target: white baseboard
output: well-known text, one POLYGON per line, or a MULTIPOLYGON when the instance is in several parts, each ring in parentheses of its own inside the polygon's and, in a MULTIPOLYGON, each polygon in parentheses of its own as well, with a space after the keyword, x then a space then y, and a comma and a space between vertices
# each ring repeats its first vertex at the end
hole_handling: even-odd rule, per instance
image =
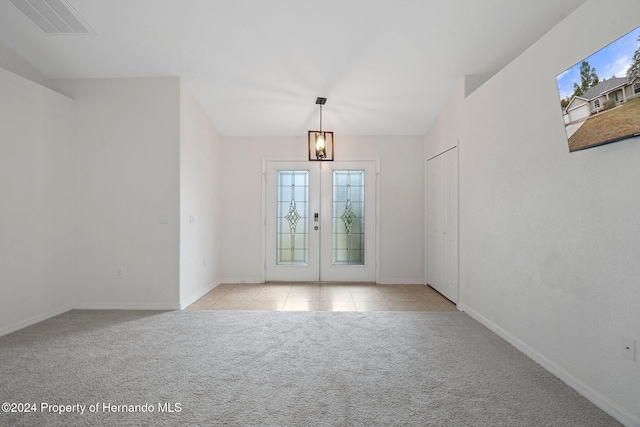
POLYGON ((199 299, 217 286, 222 283, 219 279, 201 288, 188 297, 180 301, 180 309, 182 310, 190 305, 199 299))
POLYGON ((250 284, 259 284, 264 283, 264 279, 261 277, 248 278, 230 277, 226 277, 228 278, 223 278, 216 281, 220 284, 237 284, 241 283, 250 284))
POLYGON ((159 310, 163 311, 170 310, 180 310, 180 303, 80 303, 74 305, 74 309, 87 310, 159 310))
POLYGON ((640 427, 640 419, 584 383, 548 358, 517 338, 476 311, 463 303, 458 303, 458 309, 464 312, 512 345, 521 352, 533 360, 601 409, 606 412, 627 427, 640 427))
MULTIPOLYGON (((393 285, 407 284, 414 285, 424 285, 425 283, 423 279, 417 278, 379 278, 377 282, 378 284, 393 285)), ((237 284, 241 283, 252 284, 257 284, 264 283, 263 278, 257 277, 253 278, 239 277, 226 277, 228 278, 223 278, 217 281, 219 285, 220 284, 237 284)))
POLYGON ((63 313, 68 311, 73 308, 70 306, 63 306, 63 307, 33 316, 28 318, 0 328, 0 337, 16 331, 27 327, 63 313))
POLYGON ((69 305, 53 310, 33 316, 0 328, 0 337, 38 323, 74 309, 99 310, 159 310, 163 311, 172 310, 180 310, 180 305, 171 303, 105 303, 86 303, 80 304, 69 305))
POLYGON ((388 278, 379 278, 377 282, 378 284, 399 285, 403 284, 414 285, 424 285, 425 281, 420 278, 392 278, 386 277, 388 278))
MULTIPOLYGON (((425 285, 424 281, 423 279, 409 278, 379 278, 376 284, 393 285, 400 285, 404 284, 415 285, 425 285)), ((225 278, 218 280, 219 284, 237 284, 241 283, 252 284, 257 284, 264 283, 263 278, 225 278)))

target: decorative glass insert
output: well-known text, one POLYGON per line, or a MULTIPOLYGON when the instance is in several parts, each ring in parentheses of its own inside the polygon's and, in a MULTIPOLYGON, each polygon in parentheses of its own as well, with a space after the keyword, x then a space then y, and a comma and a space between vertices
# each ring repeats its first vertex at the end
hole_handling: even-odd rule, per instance
POLYGON ((300 219, 302 217, 298 214, 296 206, 295 200, 291 200, 291 202, 288 214, 285 217, 289 223, 289 225, 290 231, 292 235, 295 235, 297 223, 300 219))
POLYGON ((341 217, 345 225, 346 233, 349 237, 350 236, 353 223, 354 219, 356 219, 356 216, 352 208, 351 201, 348 199, 345 206, 345 211, 342 215, 341 217))
POLYGON ((364 210, 365 204, 365 170, 333 170, 333 220, 332 259, 333 265, 365 265, 365 214, 364 210))
POLYGON ((308 231, 309 220, 308 216, 309 204, 309 171, 299 170, 277 170, 277 220, 276 261, 277 265, 308 265, 308 231))

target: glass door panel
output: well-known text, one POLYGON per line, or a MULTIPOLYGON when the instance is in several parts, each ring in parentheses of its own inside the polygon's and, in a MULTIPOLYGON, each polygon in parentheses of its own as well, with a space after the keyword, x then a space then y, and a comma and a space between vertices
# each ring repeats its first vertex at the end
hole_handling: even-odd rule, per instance
POLYGON ((313 223, 313 213, 319 210, 319 168, 307 162, 277 162, 267 161, 264 168, 265 188, 265 281, 319 281, 319 232, 313 223))
POLYGON ((365 265, 365 247, 364 243, 365 233, 365 170, 333 170, 333 212, 332 261, 333 265, 365 265))
POLYGON ((309 171, 299 170, 277 170, 277 217, 276 262, 279 265, 287 264, 292 265, 308 265, 308 256, 309 248, 308 243, 309 225, 309 171))
POLYGON ((323 217, 326 221, 323 225, 321 237, 321 267, 320 274, 323 281, 376 281, 376 207, 375 203, 376 193, 377 167, 375 161, 334 161, 331 165, 323 164, 322 178, 322 208, 323 217))

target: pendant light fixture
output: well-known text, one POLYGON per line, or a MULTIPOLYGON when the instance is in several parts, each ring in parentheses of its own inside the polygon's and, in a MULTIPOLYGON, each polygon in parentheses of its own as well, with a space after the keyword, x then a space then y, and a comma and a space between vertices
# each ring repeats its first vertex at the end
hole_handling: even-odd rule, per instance
POLYGON ((327 99, 325 98, 317 97, 316 104, 320 106, 320 130, 308 130, 308 152, 310 161, 334 161, 334 145, 333 132, 323 131, 322 128, 322 108, 327 99))

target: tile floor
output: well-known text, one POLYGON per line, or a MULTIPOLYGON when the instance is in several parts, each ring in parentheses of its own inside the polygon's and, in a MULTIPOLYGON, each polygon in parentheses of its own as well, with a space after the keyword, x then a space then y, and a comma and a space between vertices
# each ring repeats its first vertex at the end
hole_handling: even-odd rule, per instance
POLYGON ((188 307, 187 310, 258 310, 281 311, 457 311, 456 306, 432 288, 424 285, 384 285, 356 283, 277 283, 255 284, 223 284, 219 285, 188 307))

